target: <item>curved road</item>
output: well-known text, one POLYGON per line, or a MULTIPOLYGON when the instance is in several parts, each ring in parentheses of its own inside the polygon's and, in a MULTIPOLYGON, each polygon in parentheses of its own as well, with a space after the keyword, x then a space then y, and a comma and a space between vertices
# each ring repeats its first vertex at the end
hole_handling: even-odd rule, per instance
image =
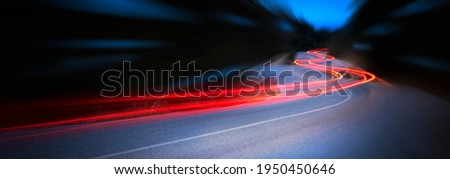
POLYGON ((450 106, 448 101, 412 88, 396 85, 389 86, 378 82, 372 82, 347 89, 347 96, 334 92, 330 95, 323 95, 274 103, 269 99, 250 106, 237 106, 213 110, 182 112, 113 121, 57 127, 0 133, 0 158, 443 158, 450 158, 450 143, 448 110, 450 106))
MULTIPOLYGON (((321 96, 276 104, 214 112, 186 117, 171 116, 162 120, 149 120, 149 118, 164 118, 160 116, 145 117, 127 121, 115 121, 76 127, 69 130, 1 142, 0 157, 5 158, 132 158, 415 158, 449 157, 449 139, 446 122, 442 117, 448 114, 449 103, 440 99, 413 89, 401 88, 391 89, 376 82, 352 88, 348 96, 341 96, 336 93, 331 96, 321 96)), ((20 134, 12 133, 3 136, 13 136, 20 134)))

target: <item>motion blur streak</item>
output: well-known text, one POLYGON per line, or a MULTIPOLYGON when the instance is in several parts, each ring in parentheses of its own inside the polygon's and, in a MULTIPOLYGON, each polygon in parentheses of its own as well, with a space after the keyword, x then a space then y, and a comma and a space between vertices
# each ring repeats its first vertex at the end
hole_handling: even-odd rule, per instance
MULTIPOLYGON (((344 67, 333 67, 329 70, 325 64, 325 60, 334 60, 334 57, 323 53, 327 51, 327 49, 322 48, 308 51, 307 53, 316 58, 297 59, 293 62, 298 66, 317 71, 327 72, 334 77, 331 79, 322 79, 306 84, 283 84, 284 87, 302 89, 307 84, 309 88, 314 87, 320 87, 324 90, 300 93, 293 95, 279 95, 275 96, 265 94, 266 90, 270 90, 278 88, 276 84, 269 86, 261 86, 258 90, 260 95, 249 97, 227 97, 222 95, 200 103, 196 103, 189 100, 191 98, 212 96, 217 95, 215 91, 204 91, 196 95, 191 94, 188 96, 180 96, 173 94, 162 97, 149 96, 145 97, 121 98, 117 100, 113 98, 107 98, 100 100, 65 101, 67 103, 79 104, 115 105, 119 102, 134 102, 140 100, 153 100, 182 99, 168 106, 153 107, 148 109, 119 112, 101 115, 96 115, 66 120, 60 120, 55 122, 43 123, 21 126, 0 129, 1 131, 19 130, 44 127, 67 125, 81 123, 103 121, 115 119, 122 119, 136 116, 156 114, 180 111, 194 110, 211 109, 236 105, 243 105, 240 107, 250 106, 249 102, 255 102, 265 100, 269 103, 285 102, 291 100, 296 100, 319 95, 360 85, 374 80, 376 76, 363 70, 355 69, 344 67), (339 83, 341 87, 337 88, 328 88, 325 86, 335 82, 339 83), (345 80, 342 73, 346 73, 354 77, 355 80, 345 80)), ((244 91, 253 90, 250 88, 235 88, 230 90, 226 90, 223 94, 230 94, 237 95, 244 91)), ((46 108, 50 107, 55 111, 60 102, 48 103, 46 108)))
POLYGON ((194 15, 183 9, 177 8, 173 6, 166 5, 153 0, 110 0, 80 0, 72 1, 74 0, 65 1, 51 0, 47 0, 50 5, 71 9, 88 12, 109 15, 118 16, 131 18, 154 19, 168 20, 179 21, 192 21, 194 15))
POLYGON ((367 0, 362 2, 360 6, 345 25, 333 33, 326 45, 329 49, 329 53, 337 58, 344 59, 371 72, 376 73, 378 77, 385 79, 391 82, 410 85, 432 93, 446 99, 450 99, 450 79, 450 64, 448 60, 449 54, 449 44, 450 38, 447 27, 449 26, 448 13, 450 10, 450 1, 446 0, 400 0, 396 1, 380 0, 367 0))

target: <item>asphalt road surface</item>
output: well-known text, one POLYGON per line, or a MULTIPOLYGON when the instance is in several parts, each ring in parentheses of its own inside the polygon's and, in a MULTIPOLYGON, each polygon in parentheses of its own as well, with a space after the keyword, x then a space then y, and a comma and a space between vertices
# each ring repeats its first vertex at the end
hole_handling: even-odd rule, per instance
POLYGON ((448 115, 449 102, 414 89, 405 87, 389 87, 379 83, 373 82, 349 89, 347 95, 339 95, 338 93, 274 104, 263 104, 250 107, 224 109, 202 113, 181 112, 180 115, 163 115, 124 120, 74 126, 66 128, 37 129, 33 131, 3 133, 0 151, 0 158, 432 158, 449 156, 449 138, 446 119, 442 117, 448 115))
MULTIPOLYGON (((255 103, 211 110, 179 112, 121 120, 0 133, 0 158, 446 158, 450 157, 450 143, 448 111, 450 107, 449 101, 410 87, 393 84, 389 85, 379 82, 372 82, 346 89, 346 96, 336 92, 330 94, 273 103, 271 99, 255 103)), ((292 65, 286 65, 278 67, 286 69, 299 67, 292 65)))

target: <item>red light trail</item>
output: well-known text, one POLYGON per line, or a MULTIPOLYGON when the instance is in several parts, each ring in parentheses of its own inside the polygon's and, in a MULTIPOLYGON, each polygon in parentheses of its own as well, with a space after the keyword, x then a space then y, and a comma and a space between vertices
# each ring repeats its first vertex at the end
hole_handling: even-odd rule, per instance
MULTIPOLYGON (((87 108, 79 106, 98 106, 109 107, 112 109, 120 109, 118 110, 101 114, 97 110, 97 114, 69 119, 60 119, 54 122, 49 122, 4 128, 0 128, 0 132, 46 127, 67 125, 92 122, 105 121, 116 119, 120 119, 181 111, 197 111, 201 113, 209 110, 228 107, 229 108, 239 108, 258 105, 263 105, 259 102, 270 104, 292 100, 296 100, 335 91, 342 90, 360 85, 375 80, 376 76, 368 72, 361 69, 334 66, 329 70, 324 62, 336 59, 332 56, 323 53, 328 49, 322 48, 308 51, 306 53, 315 58, 298 59, 294 60, 295 65, 311 70, 323 72, 333 75, 331 79, 322 79, 308 83, 308 87, 323 87, 328 84, 338 81, 341 87, 305 93, 300 93, 292 96, 282 95, 268 95, 264 93, 268 89, 277 89, 281 86, 288 88, 302 87, 303 84, 290 84, 266 86, 259 86, 260 94, 265 94, 251 97, 227 97, 220 95, 215 98, 209 98, 205 100, 196 101, 191 99, 205 98, 216 95, 216 91, 204 91, 197 94, 188 94, 188 96, 181 97, 174 94, 162 97, 156 97, 152 96, 142 97, 116 98, 78 100, 58 100, 47 102, 44 104, 31 104, 23 106, 33 109, 35 114, 41 110, 49 110, 58 111, 58 109, 74 107, 80 107, 80 112, 87 108), (125 110, 120 108, 122 105, 134 102, 140 102, 157 101, 166 100, 171 104, 167 105, 146 107, 146 106, 137 109, 125 110), (343 74, 351 75, 352 79, 345 79, 343 74)), ((222 94, 238 94, 244 91, 250 91, 255 89, 248 88, 236 88, 227 90, 222 94)), ((24 112, 24 108, 10 108, 8 113, 17 113, 24 112)))

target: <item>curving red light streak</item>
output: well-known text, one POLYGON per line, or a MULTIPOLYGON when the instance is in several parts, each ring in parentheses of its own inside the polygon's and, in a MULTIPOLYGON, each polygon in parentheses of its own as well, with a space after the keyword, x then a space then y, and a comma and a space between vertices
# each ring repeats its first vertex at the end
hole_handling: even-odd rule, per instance
MULTIPOLYGON (((39 108, 49 108, 66 105, 66 107, 81 105, 115 105, 123 103, 131 102, 180 99, 185 101, 178 101, 167 106, 153 107, 149 109, 142 109, 113 112, 106 114, 100 114, 70 119, 65 119, 54 122, 41 123, 28 125, 4 128, 0 128, 0 132, 4 131, 19 130, 55 126, 68 125, 72 124, 128 118, 132 117, 166 113, 177 111, 189 111, 191 112, 196 110, 201 113, 207 110, 233 106, 239 108, 258 105, 262 103, 254 103, 263 101, 267 104, 271 104, 315 96, 326 93, 353 87, 375 80, 376 76, 366 71, 360 69, 345 67, 338 67, 334 66, 329 70, 325 64, 326 60, 335 60, 335 57, 325 54, 326 48, 321 48, 308 51, 306 53, 315 58, 298 59, 294 60, 295 65, 312 70, 325 72, 333 76, 331 79, 325 79, 309 82, 308 87, 323 87, 330 83, 339 82, 341 87, 337 88, 322 90, 320 92, 300 93, 296 95, 289 96, 283 95, 274 96, 268 95, 259 95, 252 97, 229 98, 222 96, 204 101, 191 101, 188 99, 217 95, 217 92, 211 91, 203 91, 203 92, 187 94, 189 96, 181 97, 175 94, 171 94, 162 98, 153 96, 143 97, 137 97, 110 99, 98 99, 76 100, 51 102, 46 105, 37 104, 32 106, 39 108), (345 79, 343 73, 351 75, 353 79, 345 79)), ((252 88, 236 88, 227 90, 222 94, 238 94, 243 91, 248 90, 252 90, 252 88)), ((277 84, 270 86, 261 86, 259 89, 262 93, 269 89, 275 89, 279 87, 277 84)), ((286 84, 282 87, 288 88, 301 87, 302 84, 286 84)))

